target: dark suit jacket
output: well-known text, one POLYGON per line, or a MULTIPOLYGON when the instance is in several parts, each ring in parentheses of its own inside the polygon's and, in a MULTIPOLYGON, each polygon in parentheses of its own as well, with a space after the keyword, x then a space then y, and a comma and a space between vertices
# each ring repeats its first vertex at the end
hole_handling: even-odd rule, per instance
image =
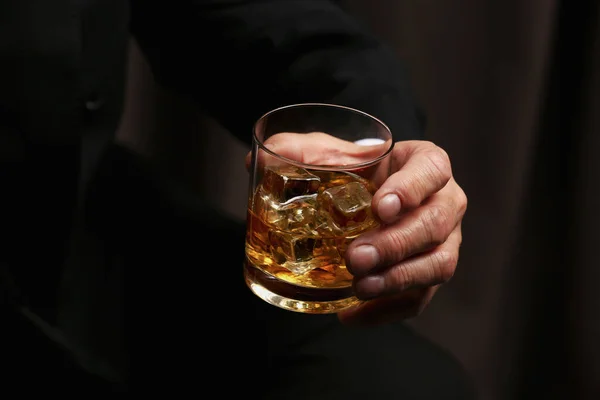
MULTIPOLYGON (((109 259, 109 244, 88 246, 77 237, 84 215, 97 226, 133 216, 114 196, 94 200, 94 192, 114 175, 137 176, 124 159, 131 156, 118 151, 106 159, 93 187, 82 187, 81 172, 90 162, 81 147, 97 131, 115 131, 122 109, 127 42, 130 34, 138 40, 158 82, 190 98, 241 140, 249 142, 252 123, 266 111, 286 104, 306 102, 331 102, 358 108, 377 116, 390 126, 396 140, 421 138, 424 120, 413 100, 403 66, 387 48, 342 11, 333 1, 313 0, 236 1, 232 0, 147 1, 96 0, 26 0, 0 2, 0 230, 4 238, 0 251, 5 296, 15 304, 24 304, 52 325, 56 324, 65 296, 56 297, 66 280, 74 291, 85 292, 88 299, 70 311, 70 320, 102 321, 118 313, 123 296, 111 296, 113 311, 102 316, 107 300, 101 296, 94 300, 98 283, 110 275, 117 283, 110 290, 122 291, 125 271, 115 275, 114 263, 99 261, 109 259), (93 254, 99 266, 92 270, 86 252, 93 254), (92 211, 94 201, 109 211, 92 211), (77 273, 69 274, 64 264, 68 263, 77 273)), ((70 337, 76 348, 94 347, 93 342, 79 337, 97 335, 83 321, 70 337)), ((127 357, 114 356, 102 373, 123 376, 127 357)), ((214 214, 200 206, 191 218, 199 225, 215 226, 214 214)), ((113 229, 110 240, 129 240, 126 235, 141 236, 123 229, 113 229)), ((127 347, 126 340, 116 339, 120 348, 87 352, 89 358, 127 347)), ((156 195, 152 192, 137 191, 134 195, 144 202, 156 195)), ((133 184, 125 180, 114 187, 129 190, 133 184)), ((103 229, 93 227, 91 234, 98 236, 103 229)), ((155 207, 165 209, 164 202, 155 207)))

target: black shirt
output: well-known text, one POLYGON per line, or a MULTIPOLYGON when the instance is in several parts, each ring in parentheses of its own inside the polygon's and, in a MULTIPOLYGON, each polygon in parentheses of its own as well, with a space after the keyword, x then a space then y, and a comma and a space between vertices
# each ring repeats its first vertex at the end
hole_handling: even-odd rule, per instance
MULTIPOLYGON (((414 101, 404 69, 391 50, 365 30, 333 1, 317 0, 212 0, 164 1, 24 0, 0 3, 0 215, 0 230, 4 239, 0 251, 2 285, 13 301, 22 302, 52 325, 60 311, 57 293, 65 276, 65 263, 81 263, 80 271, 86 271, 86 264, 72 254, 82 216, 91 213, 83 207, 89 200, 80 194, 96 190, 82 187, 81 171, 89 161, 82 154, 82 143, 95 131, 116 129, 122 111, 128 38, 133 35, 140 45, 151 66, 157 82, 188 97, 242 141, 249 142, 252 123, 270 109, 287 104, 307 102, 337 103, 366 111, 387 122, 396 140, 422 138, 423 117, 414 101)), ((116 152, 107 160, 98 180, 109 179, 114 167, 119 174, 137 175, 130 167, 117 170, 125 154, 116 152)), ((201 209, 189 217, 201 225, 214 217, 209 210, 201 209)), ((112 275, 111 262, 101 263, 101 276, 112 275)), ((115 213, 110 199, 100 201, 116 221, 115 213)), ((96 304, 81 311, 81 315, 99 312, 96 304)), ((85 285, 92 285, 99 280, 90 271, 85 285)), ((138 194, 140 199, 152 198, 154 192, 138 194)), ((86 293, 93 298, 94 287, 87 287, 86 293)), ((103 244, 99 253, 108 254, 103 244)), ((102 220, 97 212, 91 219, 102 220)), ((84 340, 79 345, 94 346, 84 340)))

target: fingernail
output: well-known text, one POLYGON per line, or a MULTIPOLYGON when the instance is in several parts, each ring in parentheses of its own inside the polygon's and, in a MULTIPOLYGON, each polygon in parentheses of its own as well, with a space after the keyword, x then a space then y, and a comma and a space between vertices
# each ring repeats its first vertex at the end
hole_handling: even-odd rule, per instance
POLYGON ((356 282, 355 287, 355 292, 357 296, 362 299, 367 299, 371 298, 376 297, 381 294, 384 290, 384 278, 380 276, 368 276, 356 282))
POLYGON ((394 194, 387 194, 379 201, 378 206, 378 215, 381 220, 385 222, 393 220, 399 213, 401 209, 401 204, 400 200, 398 196, 394 194))
POLYGON ((377 250, 374 246, 370 245, 360 245, 351 251, 349 255, 349 268, 351 272, 355 275, 362 275, 366 274, 379 263, 379 255, 377 250))

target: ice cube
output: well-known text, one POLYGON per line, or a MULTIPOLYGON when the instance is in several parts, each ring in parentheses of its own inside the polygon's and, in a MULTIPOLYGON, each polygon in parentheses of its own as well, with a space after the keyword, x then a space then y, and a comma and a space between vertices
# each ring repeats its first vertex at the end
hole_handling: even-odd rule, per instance
POLYGON ((365 186, 360 182, 355 181, 326 189, 319 195, 318 199, 321 209, 328 214, 334 229, 338 229, 347 234, 358 231, 366 230, 374 224, 374 220, 371 213, 371 205, 372 195, 365 186))
POLYGON ((301 235, 297 233, 293 233, 273 230, 269 234, 269 239, 271 246, 271 250, 273 258, 277 263, 291 270, 292 272, 301 274, 312 268, 310 261, 312 260, 315 247, 319 245, 320 239, 314 237, 301 235))
POLYGON ((309 232, 316 228, 317 220, 316 195, 308 195, 295 197, 283 203, 278 202, 272 195, 262 188, 257 193, 255 200, 255 213, 268 225, 276 228, 280 230, 296 230, 300 229, 309 232))
POLYGON ((320 183, 319 177, 302 168, 290 165, 272 166, 265 167, 262 184, 262 188, 271 195, 274 200, 280 203, 286 202, 296 197, 313 194, 317 193, 320 183))

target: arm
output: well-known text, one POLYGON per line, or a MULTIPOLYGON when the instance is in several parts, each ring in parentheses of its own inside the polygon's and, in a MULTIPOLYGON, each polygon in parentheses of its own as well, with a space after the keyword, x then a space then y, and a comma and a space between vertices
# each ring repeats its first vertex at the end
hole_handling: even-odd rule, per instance
POLYGON ((396 140, 421 139, 425 123, 413 99, 404 69, 391 51, 364 30, 332 1, 320 0, 196 0, 165 2, 142 0, 131 0, 131 29, 147 58, 158 82, 191 98, 241 140, 248 143, 253 122, 268 110, 288 104, 307 102, 330 102, 360 109, 381 119, 390 126, 396 140))

